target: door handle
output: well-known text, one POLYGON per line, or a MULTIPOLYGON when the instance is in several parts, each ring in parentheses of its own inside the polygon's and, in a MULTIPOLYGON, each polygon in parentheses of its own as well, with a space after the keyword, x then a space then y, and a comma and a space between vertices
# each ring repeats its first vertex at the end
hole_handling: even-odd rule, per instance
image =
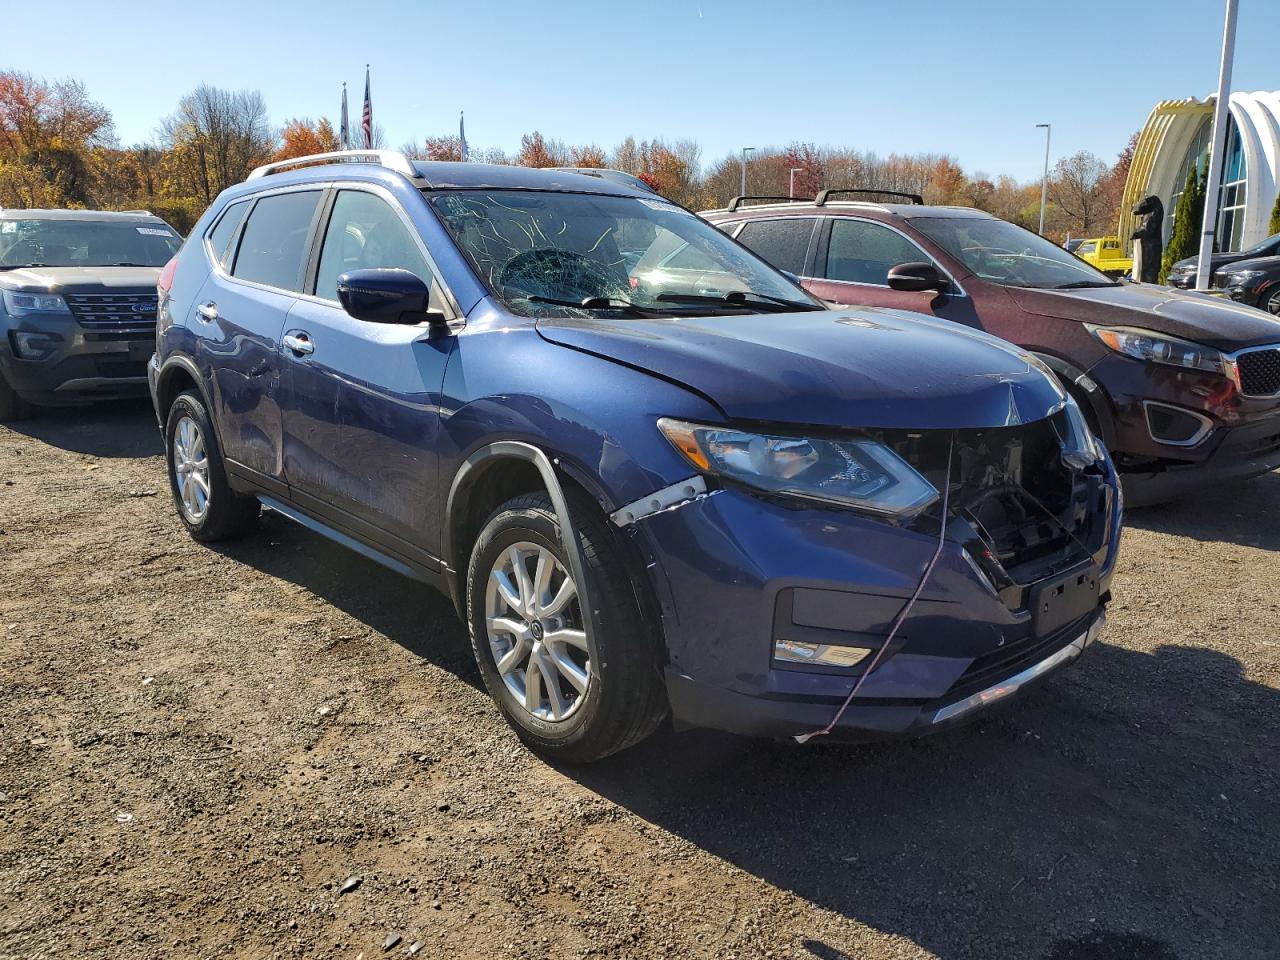
POLYGON ((296 355, 305 356, 314 353, 314 344, 305 332, 286 334, 282 339, 282 345, 296 355))
POLYGON ((219 317, 217 306, 215 302, 209 300, 209 302, 198 304, 195 309, 199 318, 206 322, 215 322, 219 317))

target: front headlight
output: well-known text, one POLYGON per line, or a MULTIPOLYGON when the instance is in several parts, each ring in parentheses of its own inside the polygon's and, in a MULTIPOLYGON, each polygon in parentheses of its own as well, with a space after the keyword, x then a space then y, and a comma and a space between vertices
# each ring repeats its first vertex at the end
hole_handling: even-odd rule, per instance
POLYGON ((728 427, 707 426, 664 418, 658 420, 658 428, 695 468, 775 494, 827 502, 894 517, 908 517, 922 510, 940 496, 936 488, 888 447, 867 439, 829 440, 746 432, 728 427))
POLYGON ((12 316, 21 316, 33 313, 70 313, 69 308, 61 295, 49 293, 27 292, 4 289, 2 293, 5 309, 12 316))
POLYGON ((1226 375, 1227 363, 1222 353, 1217 350, 1189 341, 1145 329, 1125 327, 1104 327, 1085 324, 1086 328, 1110 349, 1135 359, 1212 373, 1226 375))
POLYGON ((1222 286, 1233 284, 1247 286, 1251 285, 1265 278, 1269 272, 1262 270, 1247 270, 1245 271, 1238 271, 1228 272, 1221 275, 1222 286))

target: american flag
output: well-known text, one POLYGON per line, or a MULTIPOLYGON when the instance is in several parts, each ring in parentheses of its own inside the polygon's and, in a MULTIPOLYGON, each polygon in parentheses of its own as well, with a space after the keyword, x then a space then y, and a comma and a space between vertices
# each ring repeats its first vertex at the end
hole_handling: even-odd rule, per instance
POLYGON ((366 81, 361 125, 364 141, 364 149, 371 149, 373 145, 373 130, 371 96, 370 88, 369 68, 366 64, 366 81))

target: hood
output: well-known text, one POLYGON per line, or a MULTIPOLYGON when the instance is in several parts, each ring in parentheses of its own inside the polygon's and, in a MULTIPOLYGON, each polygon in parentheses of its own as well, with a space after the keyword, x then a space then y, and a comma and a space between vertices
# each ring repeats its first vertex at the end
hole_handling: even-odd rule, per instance
POLYGON ((1229 352, 1242 347, 1280 342, 1280 323, 1256 308, 1236 304, 1231 301, 1154 285, 1124 283, 1117 286, 1063 291, 1008 287, 1004 288, 1013 300, 1026 312, 1054 318, 1081 321, 1099 325, 1139 327, 1179 337, 1229 352))
POLYGON ((1236 261, 1216 271, 1227 275, 1254 270, 1259 270, 1271 272, 1280 272, 1280 255, 1275 256, 1260 257, 1244 260, 1236 261))
POLYGON ((981 428, 1039 420, 1057 410, 1063 400, 1059 387, 1015 347, 982 333, 917 314, 874 308, 851 310, 660 319, 542 319, 536 325, 543 338, 660 376, 708 398, 731 419, 838 427, 918 429, 981 428))
POLYGON ((15 288, 46 290, 57 293, 104 293, 116 291, 153 291, 158 281, 161 267, 129 267, 89 266, 85 267, 37 267, 0 271, 0 286, 15 288))
MULTIPOLYGON (((1213 253, 1210 258, 1211 272, 1218 267, 1244 258, 1242 253, 1213 253)), ((1198 256, 1183 259, 1176 262, 1171 266, 1171 271, 1194 270, 1198 262, 1198 256)))

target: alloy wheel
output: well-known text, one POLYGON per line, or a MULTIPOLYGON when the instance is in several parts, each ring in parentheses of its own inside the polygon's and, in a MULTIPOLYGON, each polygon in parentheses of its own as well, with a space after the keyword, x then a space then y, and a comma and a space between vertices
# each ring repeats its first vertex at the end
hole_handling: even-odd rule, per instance
POLYGON ((595 680, 575 582, 555 554, 544 546, 520 541, 506 548, 495 560, 487 580, 485 601, 487 638, 498 674, 518 704, 530 715, 547 722, 565 721, 577 711, 595 680))
POLYGON ((1266 307, 1269 313, 1276 316, 1280 316, 1280 287, 1277 287, 1272 293, 1267 302, 1266 307))
POLYGON ((199 523, 208 512, 210 496, 209 461, 204 436, 198 424, 191 417, 183 416, 177 423, 174 433, 172 448, 172 461, 181 509, 187 520, 194 524, 199 523))

